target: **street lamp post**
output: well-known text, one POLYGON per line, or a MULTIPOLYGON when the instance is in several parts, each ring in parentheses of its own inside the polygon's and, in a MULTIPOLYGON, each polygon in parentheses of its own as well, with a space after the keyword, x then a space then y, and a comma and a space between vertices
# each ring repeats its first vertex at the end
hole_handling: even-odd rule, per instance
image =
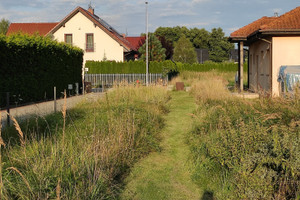
POLYGON ((147 1, 145 2, 146 6, 146 86, 150 85, 149 84, 148 76, 149 66, 149 57, 148 53, 149 55, 148 38, 148 3, 147 1))

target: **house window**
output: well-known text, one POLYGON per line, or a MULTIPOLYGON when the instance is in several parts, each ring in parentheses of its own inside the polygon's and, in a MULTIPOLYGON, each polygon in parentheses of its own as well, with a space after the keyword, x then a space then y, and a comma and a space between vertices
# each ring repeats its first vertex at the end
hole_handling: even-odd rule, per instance
POLYGON ((94 35, 93 33, 90 33, 86 34, 86 52, 94 52, 94 35))
POLYGON ((65 43, 72 45, 72 34, 65 34, 65 43))

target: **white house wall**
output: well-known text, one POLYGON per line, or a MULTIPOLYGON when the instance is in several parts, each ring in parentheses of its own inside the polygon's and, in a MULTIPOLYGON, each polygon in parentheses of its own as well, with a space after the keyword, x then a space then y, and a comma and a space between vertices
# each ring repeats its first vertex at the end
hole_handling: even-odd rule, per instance
POLYGON ((280 67, 284 65, 300 65, 300 37, 273 37, 273 57, 272 55, 273 69, 272 79, 273 85, 272 92, 274 96, 278 96, 280 92, 279 93, 280 89, 278 81, 277 82, 280 67))
POLYGON ((88 33, 94 33, 94 41, 95 45, 94 48, 94 52, 84 52, 84 64, 88 60, 102 61, 105 56, 109 60, 120 61, 121 63, 124 59, 123 47, 116 41, 101 29, 97 26, 85 16, 81 13, 79 11, 76 15, 71 18, 68 22, 54 33, 54 37, 59 41, 65 41, 65 34, 72 34, 73 41, 73 45, 79 47, 85 51, 86 35, 88 33))
POLYGON ((250 90, 255 91, 253 92, 261 91, 270 92, 271 86, 271 57, 270 48, 271 50, 270 43, 267 41, 271 39, 269 38, 270 39, 264 41, 260 40, 254 43, 249 46, 249 82, 250 90))

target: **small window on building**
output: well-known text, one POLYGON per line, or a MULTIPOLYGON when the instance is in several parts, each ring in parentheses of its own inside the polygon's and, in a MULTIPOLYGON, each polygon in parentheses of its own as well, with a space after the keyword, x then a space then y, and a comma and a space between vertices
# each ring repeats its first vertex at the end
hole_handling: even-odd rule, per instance
POLYGON ((94 48, 95 44, 94 46, 94 34, 92 33, 88 33, 90 34, 86 34, 86 52, 94 52, 95 49, 94 48))
POLYGON ((65 43, 72 45, 72 34, 65 34, 65 43))

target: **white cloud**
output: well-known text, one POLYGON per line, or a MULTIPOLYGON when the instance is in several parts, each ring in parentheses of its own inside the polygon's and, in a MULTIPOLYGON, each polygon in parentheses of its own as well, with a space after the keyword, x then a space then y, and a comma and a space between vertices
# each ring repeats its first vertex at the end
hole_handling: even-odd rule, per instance
MULTIPOLYGON (((216 27, 221 27, 229 33, 237 29, 236 27, 241 27, 265 15, 272 16, 276 11, 281 15, 298 6, 298 2, 290 0, 282 4, 282 0, 242 0, 238 1, 234 0, 149 0, 148 4, 150 31, 154 31, 158 26, 176 26, 180 25, 192 28, 194 27, 210 29, 216 27), (234 2, 236 6, 232 6, 234 2)), ((55 22, 59 21, 72 11, 75 7, 80 6, 86 9, 91 1, 95 9, 95 13, 110 24, 121 33, 127 31, 132 35, 138 35, 145 31, 145 0, 4 0, 0 0, 0 18, 5 18, 13 22, 55 22)))
POLYGON ((208 2, 210 0, 192 0, 192 4, 198 4, 204 2, 208 2))

